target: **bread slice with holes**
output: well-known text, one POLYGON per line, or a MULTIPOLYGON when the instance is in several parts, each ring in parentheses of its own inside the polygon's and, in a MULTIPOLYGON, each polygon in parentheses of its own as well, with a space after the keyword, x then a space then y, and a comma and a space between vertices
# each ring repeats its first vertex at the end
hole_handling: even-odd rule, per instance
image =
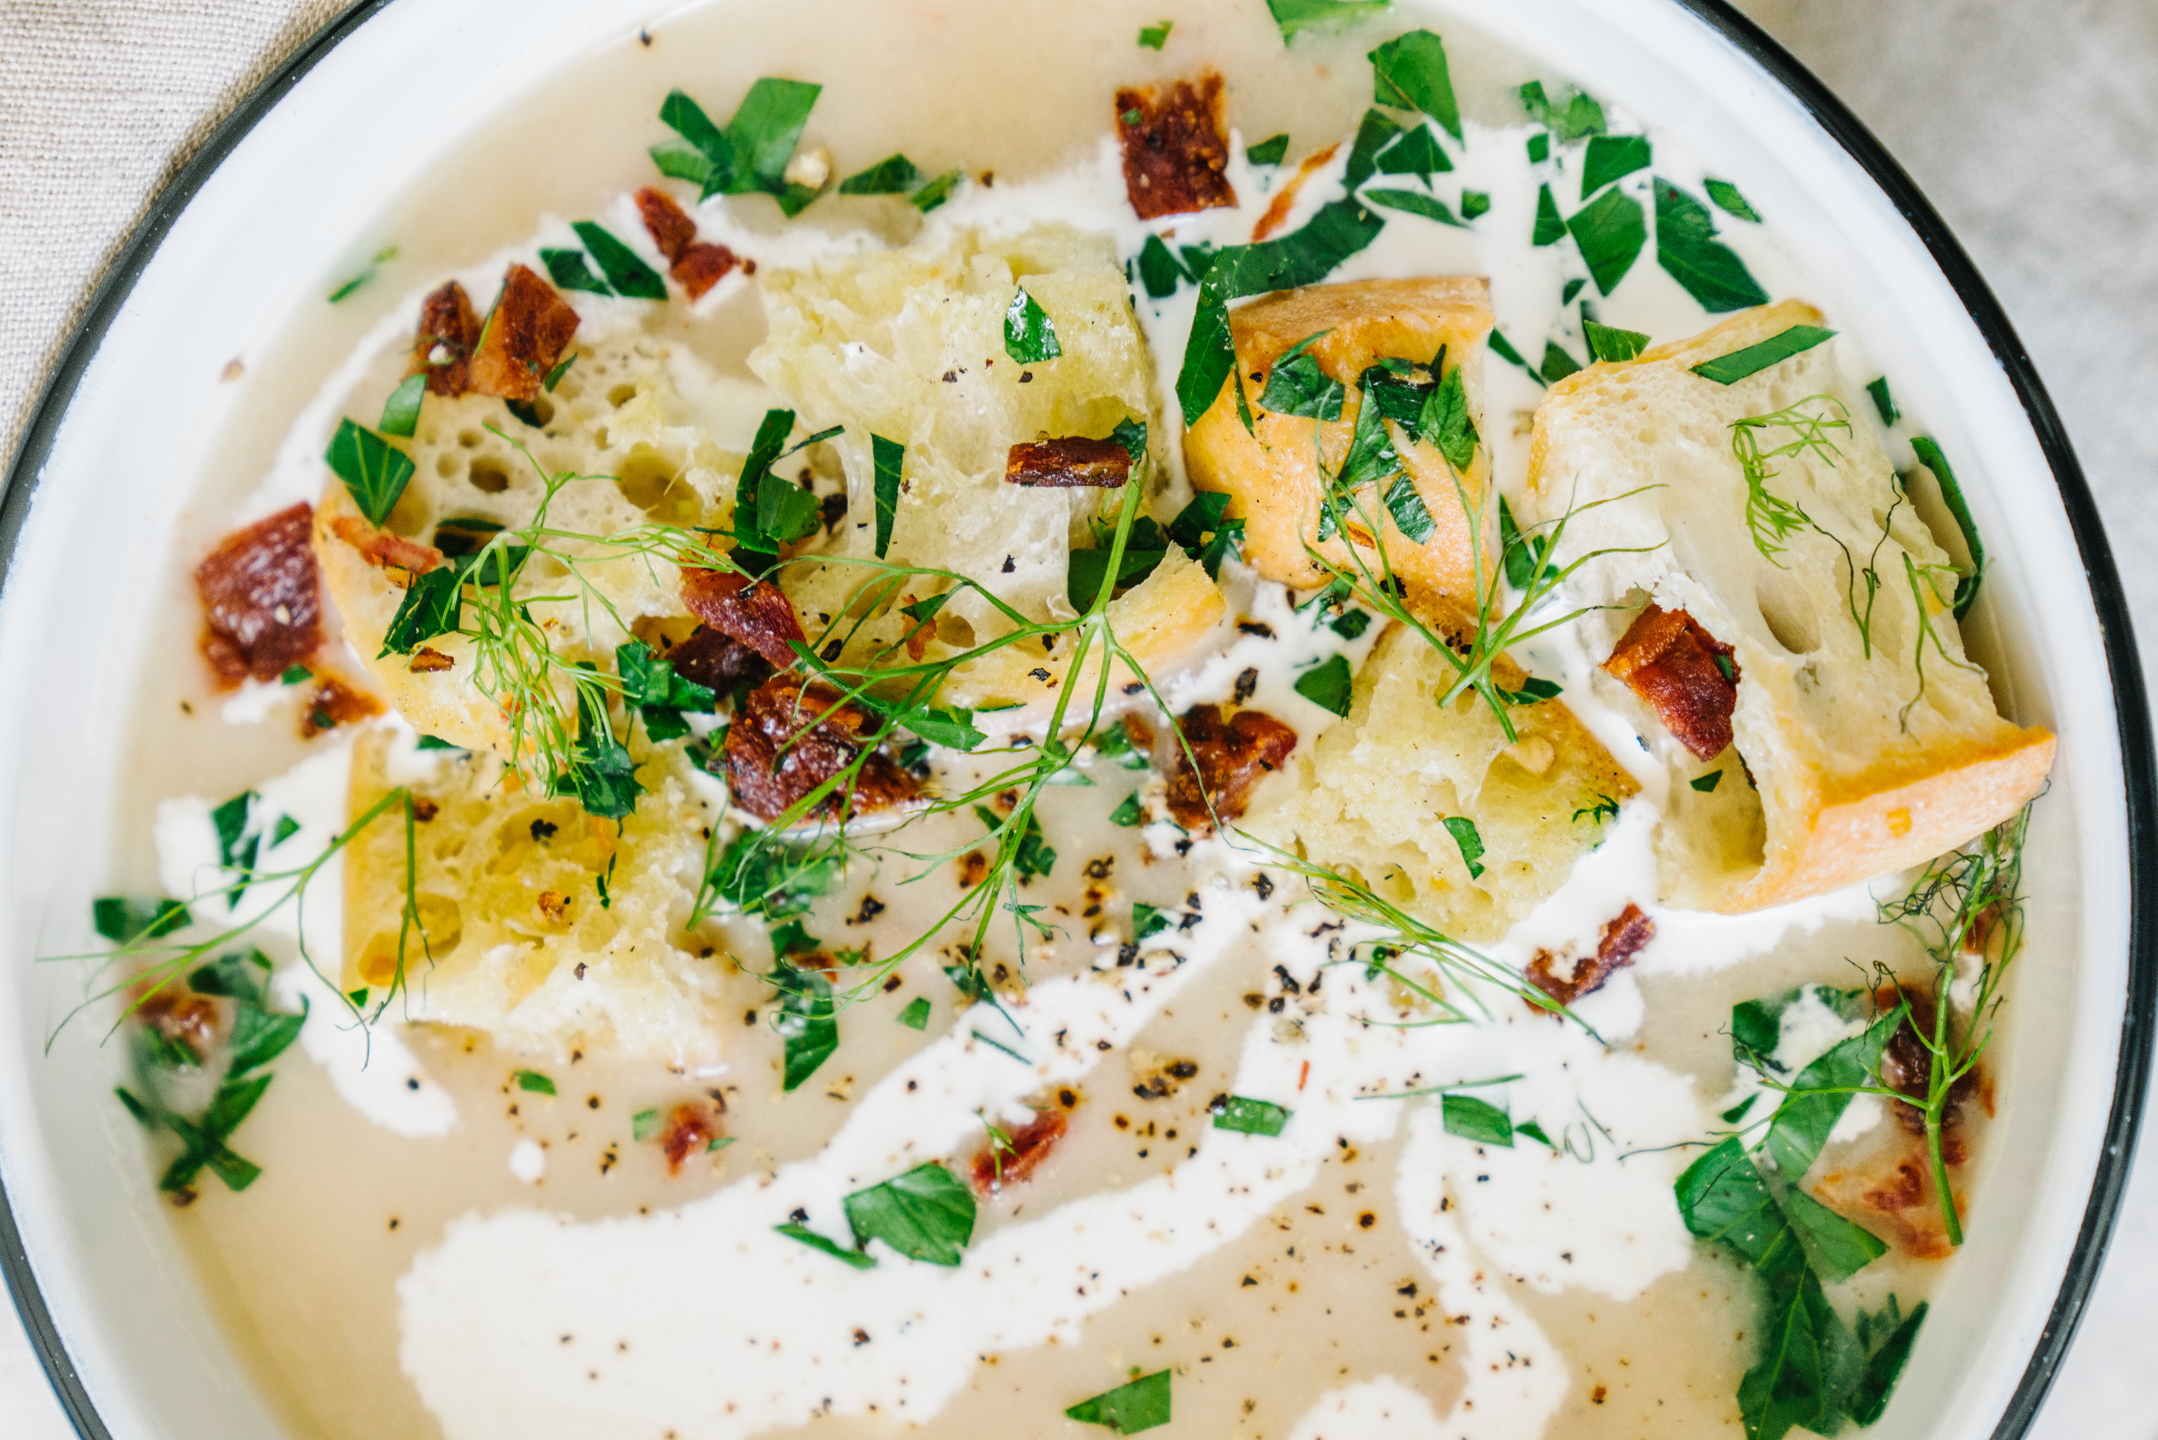
MULTIPOLYGON (((1579 856, 1598 843, 1621 802, 1637 792, 1637 785, 1559 699, 1510 709, 1518 740, 1510 742, 1485 700, 1471 692, 1442 708, 1435 701, 1453 682, 1455 672, 1417 631, 1397 624, 1381 637, 1355 678, 1350 712, 1292 763, 1299 785, 1278 807, 1252 821, 1256 834, 1348 876, 1451 936, 1472 941, 1496 940, 1564 882, 1579 856), (1472 873, 1460 838, 1445 823, 1448 818, 1471 821, 1482 873, 1472 873)), ((1501 656, 1493 673, 1502 686, 1519 689, 1522 674, 1501 656)))
POLYGON ((1389 359, 1428 368, 1443 355, 1445 371, 1461 371, 1470 415, 1482 434, 1482 356, 1493 320, 1482 278, 1439 277, 1321 284, 1262 297, 1230 313, 1237 371, 1185 437, 1185 464, 1194 487, 1230 495, 1229 517, 1246 520, 1242 557, 1264 577, 1303 589, 1325 584, 1329 568, 1353 572, 1349 542, 1355 542, 1366 564, 1376 569, 1378 544, 1421 613, 1475 612, 1480 559, 1487 578, 1495 531, 1488 505, 1488 459, 1482 445, 1459 477, 1429 439, 1410 444, 1397 426, 1392 431, 1402 463, 1437 528, 1421 543, 1412 542, 1382 509, 1378 536, 1352 521, 1346 535, 1319 539, 1324 468, 1338 471, 1347 453, 1362 401, 1358 384, 1365 370, 1389 359), (1338 420, 1270 413, 1261 402, 1278 360, 1314 335, 1309 350, 1321 373, 1345 389, 1338 420), (1253 423, 1247 430, 1235 396, 1241 384, 1253 423), (1472 531, 1471 510, 1485 521, 1481 536, 1472 531))
MULTIPOLYGON (((735 482, 744 458, 711 438, 723 423, 753 427, 763 395, 753 383, 715 376, 677 341, 633 330, 585 350, 533 412, 544 423, 533 427, 510 413, 502 400, 475 394, 425 398, 415 436, 403 445, 416 471, 383 527, 393 536, 431 545, 459 520, 515 529, 532 523, 546 493, 545 474, 572 473, 549 504, 548 523, 563 533, 595 537, 624 534, 650 521, 682 526, 723 526, 731 520, 735 482)), ((451 634, 427 643, 449 666, 417 670, 410 655, 377 655, 405 594, 404 575, 352 542, 372 530, 343 486, 332 482, 316 510, 315 547, 321 575, 348 637, 399 712, 420 729, 463 747, 509 755, 511 731, 485 675, 475 675, 473 641, 451 634)), ((614 649, 633 636, 653 641, 662 625, 686 626, 677 567, 663 559, 603 546, 596 539, 555 541, 566 553, 591 557, 584 570, 602 604, 540 599, 533 606, 558 655, 612 669, 614 649)), ((540 561, 519 582, 520 595, 571 594, 554 562, 540 561)))
MULTIPOLYGON (((724 1027, 739 1029, 739 992, 759 993, 762 982, 733 983, 735 964, 683 934, 706 860, 702 828, 716 822, 719 788, 694 778, 679 745, 654 750, 633 734, 630 744, 648 793, 621 823, 589 819, 574 802, 504 786, 501 759, 482 752, 414 751, 411 735, 377 727, 355 741, 349 801, 356 817, 401 784, 415 797, 416 896, 420 931, 404 943, 403 996, 392 1004, 400 1019, 477 1028, 525 1052, 557 1056, 606 1046, 680 1065, 717 1058, 724 1027)), ((345 862, 345 955, 342 989, 367 988, 377 997, 397 982, 407 874, 403 813, 393 808, 354 838, 345 862)))
POLYGON ((1657 842, 1663 898, 1674 905, 1733 914, 1789 902, 1920 864, 2008 818, 2042 786, 2055 750, 2053 735, 2002 718, 1983 670, 1967 657, 1952 606, 1958 576, 1891 466, 1874 423, 1846 385, 1830 341, 1724 386, 1691 368, 1823 319, 1812 307, 1793 301, 1741 313, 1691 339, 1650 349, 1631 362, 1595 364, 1553 386, 1535 416, 1524 523, 1568 518, 1556 557, 1562 563, 1602 550, 1570 582, 1577 599, 1616 607, 1583 622, 1593 659, 1608 656, 1647 602, 1685 615, 1730 652, 1735 681, 1731 750, 1698 759, 1625 686, 1599 676, 1599 693, 1630 710, 1671 767, 1674 783, 1657 842), (1735 441, 1760 451, 1751 487, 1735 441))
MULTIPOLYGON (((844 654, 870 654, 896 644, 913 626, 896 608, 941 588, 929 580, 894 596, 880 595, 875 538, 875 436, 905 446, 901 487, 884 562, 958 571, 1034 622, 1073 616, 1066 592, 1070 551, 1094 544, 1116 490, 1019 486, 1004 480, 1011 446, 1054 437, 1107 438, 1121 421, 1152 416, 1153 365, 1109 238, 1045 224, 1007 235, 961 230, 906 248, 868 251, 798 270, 767 267, 758 274, 770 332, 749 358, 751 369, 817 427, 845 426, 830 443, 845 468, 849 519, 821 567, 794 566, 783 582, 813 636, 825 617, 847 614, 863 620, 844 654), (1061 355, 1021 365, 1005 349, 1005 319, 1021 289, 1049 315, 1061 355)), ((1115 603, 1117 635, 1145 668, 1167 667, 1209 633, 1227 609, 1214 583, 1173 548, 1162 565, 1115 603)), ((942 698, 959 705, 1038 704, 1064 683, 1070 656, 1004 650, 965 667, 950 680, 942 698)), ((940 660, 1009 632, 1009 621, 981 594, 961 594, 940 611, 925 659, 940 660)))

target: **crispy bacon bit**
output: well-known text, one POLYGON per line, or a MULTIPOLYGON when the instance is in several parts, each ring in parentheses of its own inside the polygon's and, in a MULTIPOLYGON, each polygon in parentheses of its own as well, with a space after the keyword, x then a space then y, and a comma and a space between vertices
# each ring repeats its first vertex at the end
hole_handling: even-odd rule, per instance
POLYGON ((369 719, 381 712, 381 706, 374 698, 348 686, 334 675, 323 674, 301 715, 299 732, 302 739, 310 739, 344 725, 369 719))
POLYGON ((570 903, 568 897, 558 892, 550 891, 542 891, 535 898, 536 906, 546 920, 553 924, 562 924, 566 922, 570 903))
MULTIPOLYGON (((862 750, 862 738, 873 726, 868 714, 825 686, 810 687, 793 674, 778 674, 749 695, 728 731, 724 751, 728 781, 736 804, 765 821, 775 819, 851 765, 862 750)), ((835 818, 843 812, 857 815, 893 807, 914 796, 918 784, 890 757, 878 751, 868 756, 849 784, 824 796, 803 818, 835 818)))
POLYGON ((1563 1007, 1602 988, 1613 975, 1632 964, 1637 955, 1655 935, 1655 923, 1631 902, 1620 915, 1605 926, 1594 955, 1574 960, 1570 975, 1562 976, 1554 972, 1555 955, 1540 950, 1525 971, 1525 978, 1563 1007))
POLYGON ((452 669, 455 664, 454 658, 427 646, 420 646, 414 653, 408 665, 408 671, 415 674, 435 673, 452 669))
POLYGON ((1028 487, 1079 487, 1112 488, 1124 484, 1133 466, 1132 456, 1122 443, 1112 439, 1066 437, 1011 445, 1008 454, 1005 482, 1028 487))
POLYGON ((330 528, 338 537, 354 547, 368 563, 379 568, 401 570, 411 577, 427 573, 445 563, 445 556, 439 549, 377 528, 360 515, 341 512, 330 517, 330 528))
POLYGON ((1148 219, 1218 207, 1233 207, 1239 202, 1225 175, 1228 151, 1222 116, 1222 76, 1209 70, 1195 83, 1180 79, 1164 93, 1153 87, 1119 89, 1115 103, 1128 197, 1139 218, 1148 219))
MULTIPOLYGON (((1916 1259, 1945 1260, 1954 1250, 1948 1243, 1937 1194, 1921 1143, 1905 1136, 1899 1150, 1848 1171, 1829 1171, 1813 1188, 1815 1194, 1840 1213, 1847 1214, 1916 1259)), ((1960 1194, 1954 1198, 1959 1216, 1965 1208, 1960 1194)))
POLYGON ((1067 1112, 1060 1108, 1045 1108, 1036 1112, 1034 1118, 1018 1130, 1009 1132, 1008 1146, 993 1141, 972 1158, 969 1168, 970 1179, 976 1193, 986 1198, 1001 1193, 1006 1187, 1026 1182, 1068 1130, 1067 1112))
POLYGON ((695 223, 670 196, 648 186, 635 196, 644 223, 655 245, 670 264, 670 273, 692 300, 698 299, 735 268, 739 261, 735 254, 725 246, 698 241, 695 223))
POLYGON ((322 643, 318 570, 311 546, 312 508, 303 502, 229 535, 196 567, 195 580, 207 621, 200 648, 220 683, 228 689, 250 677, 267 683, 310 658, 322 643))
POLYGON ((197 994, 176 983, 168 983, 141 1000, 136 1009, 137 1018, 168 1042, 187 1052, 199 1064, 210 1054, 217 1041, 221 1024, 219 1008, 211 998, 197 994))
POLYGON ((701 1105, 686 1102, 670 1110, 658 1140, 667 1158, 670 1175, 679 1175, 683 1164, 691 1155, 704 1152, 718 1136, 718 1129, 701 1105))
POLYGON ((1280 767, 1298 743, 1294 729, 1264 712, 1245 708, 1226 720, 1219 706, 1205 704, 1194 707, 1177 722, 1191 753, 1177 747, 1176 768, 1169 781, 1167 803, 1173 818, 1188 831, 1210 831, 1216 813, 1224 820, 1242 816, 1257 782, 1280 767), (1208 813, 1207 796, 1212 796, 1214 814, 1208 813))
POLYGON ((485 324, 471 360, 469 388, 476 393, 516 400, 531 400, 541 393, 544 380, 558 362, 580 323, 576 313, 548 282, 522 264, 511 264, 494 309, 485 324))
POLYGON ((671 197, 656 188, 644 187, 637 192, 635 200, 644 224, 656 247, 671 265, 698 239, 695 222, 671 197))
POLYGON ((1266 240, 1286 222, 1302 187, 1311 174, 1329 161, 1339 150, 1338 142, 1304 158, 1295 174, 1276 192, 1253 232, 1252 241, 1257 242, 1266 240))
POLYGON ((454 279, 432 291, 424 301, 407 374, 426 373, 428 392, 439 396, 458 396, 471 388, 472 352, 480 340, 481 325, 467 294, 454 279))
POLYGON ((723 631, 701 624, 697 630, 667 651, 666 658, 679 675, 720 695, 730 694, 743 680, 759 684, 771 674, 771 666, 755 649, 723 631))
POLYGON ((1625 684, 1653 709, 1673 736, 1700 760, 1712 760, 1730 746, 1739 672, 1732 647, 1715 639, 1683 610, 1665 611, 1651 602, 1630 626, 1602 668, 1625 684))
POLYGON ((791 603, 775 583, 766 578, 753 583, 737 572, 689 568, 682 572, 681 593, 685 605, 694 616, 713 628, 742 641, 776 667, 790 666, 796 657, 790 643, 806 640, 791 603))
MULTIPOLYGON (((1923 1105, 1930 1091, 1932 1056, 1921 1037, 1933 1035, 1937 1013, 1932 996, 1921 989, 1890 984, 1878 988, 1873 999, 1882 1014, 1892 1012, 1901 1001, 1909 1001, 1910 1015, 1896 1031, 1883 1051, 1879 1072, 1883 1084, 1909 1098, 1912 1103, 1894 1102, 1889 1109, 1903 1130, 1913 1136, 1923 1136, 1925 1129, 1923 1105)), ((1951 1166, 1963 1164, 1969 1153, 1963 1132, 1964 1107, 1981 1089, 1979 1068, 1975 1065, 1952 1085, 1942 1119, 1942 1158, 1951 1166)))

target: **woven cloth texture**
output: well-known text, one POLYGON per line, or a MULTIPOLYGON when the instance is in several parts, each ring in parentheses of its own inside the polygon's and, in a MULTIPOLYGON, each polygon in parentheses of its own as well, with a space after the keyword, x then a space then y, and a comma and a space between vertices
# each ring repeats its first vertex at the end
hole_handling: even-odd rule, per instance
MULTIPOLYGON (((2136 614, 2147 636, 2158 634, 2158 489, 2158 433, 2145 408, 2158 390, 2158 196, 2158 3, 2129 0, 1742 0, 1739 6, 1796 53, 1872 127, 1936 203, 2004 302, 2063 414, 2096 491, 2136 614)), ((151 197, 241 97, 344 6, 336 0, 0 0, 0 454, 8 455, 76 316, 151 197)), ((2033 1433, 2035 1440, 2158 1438, 2144 1382, 2158 1344, 2158 1144, 2145 1144, 2108 1267, 2076 1345, 2033 1433)), ((63 1440, 71 1434, 17 1326, 0 1319, 0 1434, 15 1440, 63 1440)))

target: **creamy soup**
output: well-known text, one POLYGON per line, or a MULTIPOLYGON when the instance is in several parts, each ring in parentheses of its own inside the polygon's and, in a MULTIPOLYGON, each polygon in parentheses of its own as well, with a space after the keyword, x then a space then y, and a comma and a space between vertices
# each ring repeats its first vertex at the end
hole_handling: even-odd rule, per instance
POLYGON ((1456 21, 1335 4, 744 4, 687 13, 545 80, 352 242, 352 259, 250 372, 185 534, 139 709, 113 889, 99 926, 172 982, 142 1002, 129 1093, 211 1306, 296 1437, 449 1437, 1176 1433, 1261 1437, 1780 1434, 1878 1419, 1959 1224, 1984 1224, 1983 1126, 2008 1058, 1982 1046, 2016 944, 2015 826, 2052 743, 2000 721, 1956 633, 1976 566, 1946 463, 1850 334, 1803 307, 1810 262, 1686 145, 1456 21), (300 503, 328 639, 286 667, 203 621, 205 555, 300 503), (908 710, 889 679, 836 739, 793 697, 767 754, 746 752, 774 664, 808 679, 926 666, 935 700, 908 710), (515 263, 576 333, 524 351, 503 276, 515 263), (426 299, 455 278, 487 331, 414 346, 426 299), (901 443, 837 413, 882 385, 920 422, 901 443), (952 350, 972 303, 1002 315, 1002 350, 952 350), (739 617, 758 593, 781 595, 799 651, 739 617), (694 634, 726 636, 729 685, 699 683, 694 634), (954 662, 1023 623, 1028 661, 954 662), (768 111, 803 102, 760 76, 820 84, 798 135, 768 111), (817 744, 867 765, 820 798, 817 744), (1141 218, 1151 187, 1184 183, 1204 205, 1141 218), (551 679, 513 683, 504 659, 553 645, 551 679), (1374 305, 1386 334, 1342 371, 1374 305), (1269 509, 1308 480, 1310 513, 1269 509))

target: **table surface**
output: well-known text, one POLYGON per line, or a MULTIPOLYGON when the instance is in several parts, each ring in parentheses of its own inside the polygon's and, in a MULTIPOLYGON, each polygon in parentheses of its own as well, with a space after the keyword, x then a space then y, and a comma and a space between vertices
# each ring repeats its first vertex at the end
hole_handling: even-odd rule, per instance
MULTIPOLYGON (((2158 215, 2158 4, 2133 0, 1738 0, 1741 6, 1825 80, 1883 140, 1937 205, 2002 299, 2065 418, 2120 558, 2151 554, 2158 537, 2158 427, 2135 421, 2158 388, 2158 247, 2147 243, 2158 215)), ((337 11, 343 0, 201 0, 166 8, 151 0, 0 0, 0 296, 0 454, 11 453, 27 410, 75 314, 152 193, 236 100, 337 11)), ((2077 1341, 2034 1432, 2037 1440, 2158 1438, 2142 1382, 2158 1318, 2158 1145, 2144 1145, 2107 1268, 2077 1341)), ((0 1318, 0 1435, 16 1440, 64 1440, 71 1432, 18 1326, 0 1318)), ((2158 566, 2124 564, 2123 580, 2145 634, 2158 633, 2158 566)))

